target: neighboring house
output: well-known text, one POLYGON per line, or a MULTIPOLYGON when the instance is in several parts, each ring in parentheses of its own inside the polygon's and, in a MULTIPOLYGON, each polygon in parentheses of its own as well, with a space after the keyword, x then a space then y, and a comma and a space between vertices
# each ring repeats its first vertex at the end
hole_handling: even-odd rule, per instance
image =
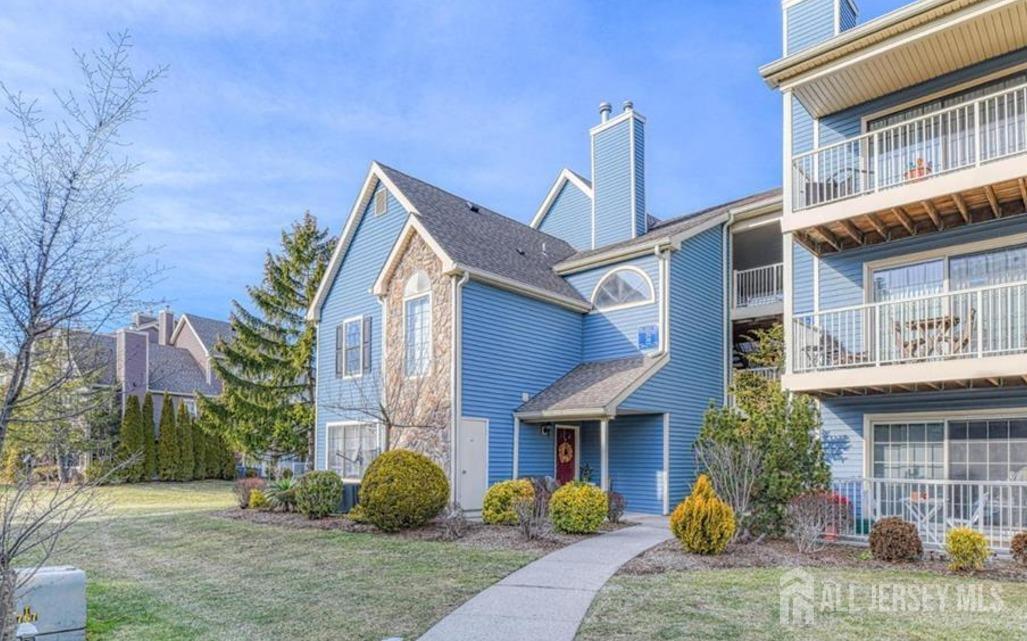
POLYGON ((184 314, 176 320, 172 311, 162 310, 155 315, 135 314, 130 325, 108 334, 97 334, 86 337, 72 352, 82 372, 96 372, 98 385, 119 387, 122 408, 127 397, 131 395, 141 398, 149 391, 154 395, 154 423, 158 426, 164 394, 171 396, 176 408, 184 403, 192 415, 196 412, 195 393, 214 395, 221 393, 221 385, 213 373, 212 364, 218 337, 230 337, 232 331, 229 323, 192 314, 184 314))
POLYGON ((697 212, 659 220, 647 213, 645 168, 645 118, 628 103, 615 117, 606 103, 600 107, 600 121, 588 134, 592 151, 590 179, 565 169, 558 175, 529 226, 384 165, 372 162, 308 316, 318 322, 316 468, 336 470, 349 482, 358 482, 371 460, 387 447, 406 447, 427 453, 448 472, 455 498, 468 511, 480 510, 487 485, 509 478, 548 475, 564 482, 590 472, 591 480, 625 495, 630 510, 666 514, 687 492, 696 472, 692 444, 709 403, 723 403, 732 369, 745 363, 734 355, 748 329, 781 319, 783 294, 779 190, 761 193, 697 212), (372 408, 381 397, 387 405, 403 405, 412 418, 386 435, 372 408))
POLYGON ((996 548, 1008 547, 1010 535, 1027 527, 1027 215, 1027 3, 1023 0, 922 0, 857 26, 856 7, 848 0, 785 0, 784 56, 760 70, 767 81, 782 92, 784 103, 784 203, 787 369, 784 387, 821 398, 825 442, 837 488, 855 501, 858 518, 872 520, 891 513, 916 522, 927 544, 938 544, 949 526, 968 525, 986 533, 996 548))

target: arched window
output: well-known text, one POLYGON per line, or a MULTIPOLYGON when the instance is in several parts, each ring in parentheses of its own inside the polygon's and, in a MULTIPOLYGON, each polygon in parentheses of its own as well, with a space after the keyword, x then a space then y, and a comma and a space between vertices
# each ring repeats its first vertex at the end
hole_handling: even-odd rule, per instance
POLYGON ((404 367, 406 376, 420 376, 427 373, 431 356, 431 281, 425 272, 419 271, 411 275, 404 287, 404 367))
POLYGON ((602 310, 639 305, 654 302, 653 286, 647 274, 638 268, 632 267, 623 267, 615 269, 604 276, 596 287, 592 297, 592 301, 597 310, 602 310))

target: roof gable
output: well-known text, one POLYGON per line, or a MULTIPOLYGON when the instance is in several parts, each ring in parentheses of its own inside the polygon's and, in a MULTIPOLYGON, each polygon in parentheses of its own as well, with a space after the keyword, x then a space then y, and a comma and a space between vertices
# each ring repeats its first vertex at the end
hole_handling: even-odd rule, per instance
POLYGON ((539 228, 562 192, 567 185, 570 185, 592 200, 593 196, 593 191, 591 182, 570 169, 564 168, 558 175, 532 220, 530 226, 535 229, 539 228))

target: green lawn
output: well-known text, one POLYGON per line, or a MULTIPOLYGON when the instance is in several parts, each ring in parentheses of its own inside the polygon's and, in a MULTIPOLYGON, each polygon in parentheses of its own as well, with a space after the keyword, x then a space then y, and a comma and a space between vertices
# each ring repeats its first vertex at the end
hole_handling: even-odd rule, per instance
POLYGON ((315 530, 296 530, 217 518, 209 512, 233 505, 229 483, 205 483, 126 486, 103 490, 111 498, 111 509, 94 524, 83 547, 54 559, 57 563, 74 563, 88 572, 89 641, 279 640, 296 638, 308 640, 378 640, 392 635, 412 639, 455 606, 533 558, 534 553, 475 549, 452 543, 415 541, 396 537, 315 530))
POLYGON ((615 576, 601 592, 580 630, 576 641, 661 640, 739 640, 880 641, 884 640, 977 641, 1027 639, 1027 584, 989 581, 898 570, 809 569, 815 578, 814 604, 838 602, 833 599, 824 600, 824 580, 832 580, 841 586, 842 604, 846 604, 851 584, 858 609, 815 610, 813 625, 806 627, 782 626, 779 621, 779 580, 786 570, 778 568, 753 568, 686 571, 671 571, 661 574, 615 576), (983 599, 970 599, 974 607, 995 605, 990 590, 995 587, 1003 603, 998 611, 958 611, 956 589, 964 589, 971 581, 983 588, 983 599), (914 588, 926 588, 929 595, 946 594, 946 607, 941 608, 939 596, 928 596, 931 611, 914 612, 915 596, 924 594, 914 588), (883 601, 893 612, 870 611, 872 586, 884 586, 883 601), (892 595, 898 593, 904 595, 897 603, 892 595))

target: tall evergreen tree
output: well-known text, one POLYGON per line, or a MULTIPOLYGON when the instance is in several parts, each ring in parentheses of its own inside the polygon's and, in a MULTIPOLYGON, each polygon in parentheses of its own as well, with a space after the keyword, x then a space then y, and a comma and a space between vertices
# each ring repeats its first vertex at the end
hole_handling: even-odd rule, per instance
POLYGON ((158 477, 158 461, 157 445, 154 418, 154 408, 152 394, 148 391, 144 397, 141 414, 145 450, 144 471, 145 480, 152 480, 158 477))
POLYGON ((178 481, 192 481, 194 476, 193 428, 191 418, 184 403, 180 403, 176 420, 176 430, 178 437, 179 460, 178 471, 178 481))
POLYGON ((134 395, 129 395, 125 403, 125 412, 122 419, 119 440, 118 457, 119 461, 127 461, 133 457, 137 457, 131 465, 127 465, 124 471, 125 481, 136 482, 143 480, 145 476, 145 448, 142 416, 138 397, 134 395))
POLYGON ((219 342, 217 348, 221 356, 213 362, 214 371, 223 384, 222 394, 217 398, 200 397, 202 416, 210 421, 214 432, 223 436, 229 444, 250 455, 271 457, 273 461, 285 455, 307 455, 309 465, 313 460, 313 406, 315 386, 314 361, 316 330, 304 317, 327 267, 334 244, 327 231, 318 227, 317 219, 308 212, 282 234, 280 252, 266 254, 262 283, 247 289, 254 306, 253 312, 234 300, 231 321, 234 334, 230 340, 219 342))
POLYGON ((179 444, 174 409, 170 395, 164 394, 163 399, 160 421, 158 441, 158 470, 159 478, 163 481, 169 481, 178 480, 180 472, 179 463, 180 459, 179 444))
POLYGON ((202 480, 208 478, 206 471, 206 453, 207 445, 205 432, 201 428, 198 420, 191 417, 189 421, 192 434, 193 456, 193 478, 197 480, 202 480))

